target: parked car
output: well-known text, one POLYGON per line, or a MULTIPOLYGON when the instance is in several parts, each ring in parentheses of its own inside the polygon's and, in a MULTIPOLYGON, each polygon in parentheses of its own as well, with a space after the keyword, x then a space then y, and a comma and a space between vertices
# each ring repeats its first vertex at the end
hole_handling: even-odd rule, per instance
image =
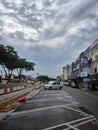
POLYGON ((44 89, 47 90, 53 90, 51 89, 56 90, 61 90, 62 88, 62 84, 58 83, 60 82, 50 81, 48 84, 44 85, 44 89))

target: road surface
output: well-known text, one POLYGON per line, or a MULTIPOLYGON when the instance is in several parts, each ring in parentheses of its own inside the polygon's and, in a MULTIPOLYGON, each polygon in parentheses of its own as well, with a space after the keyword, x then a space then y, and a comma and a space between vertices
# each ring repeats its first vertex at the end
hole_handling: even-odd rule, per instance
MULTIPOLYGON (((61 90, 46 90, 42 89, 40 92, 40 93, 33 97, 31 95, 31 98, 19 108, 14 112, 9 115, 3 120, 0 123, 0 129, 3 130, 45 130, 88 130, 98 130, 98 126, 95 117, 90 113, 88 113, 81 111, 79 102, 77 102, 75 98, 71 95, 71 93, 75 93, 76 89, 74 89, 67 87, 67 88, 65 87, 61 90)), ((78 92, 82 93, 79 91, 78 90, 77 94, 80 95, 78 92)))

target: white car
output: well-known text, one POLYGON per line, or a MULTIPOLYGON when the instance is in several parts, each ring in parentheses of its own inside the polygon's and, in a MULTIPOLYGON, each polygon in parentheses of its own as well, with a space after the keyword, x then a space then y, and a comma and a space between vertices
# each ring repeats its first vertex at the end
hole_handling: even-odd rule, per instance
POLYGON ((62 85, 58 82, 52 81, 51 80, 48 84, 44 85, 44 89, 46 90, 50 89, 49 90, 55 89, 53 90, 58 90, 62 89, 62 85))

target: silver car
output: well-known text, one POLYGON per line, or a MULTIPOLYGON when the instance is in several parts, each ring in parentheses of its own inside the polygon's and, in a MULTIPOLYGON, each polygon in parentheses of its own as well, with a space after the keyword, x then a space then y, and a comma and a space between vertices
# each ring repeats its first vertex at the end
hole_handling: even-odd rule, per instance
POLYGON ((56 90, 61 90, 62 89, 62 85, 58 82, 50 81, 48 84, 44 85, 44 89, 47 90, 53 90, 51 89, 56 90))

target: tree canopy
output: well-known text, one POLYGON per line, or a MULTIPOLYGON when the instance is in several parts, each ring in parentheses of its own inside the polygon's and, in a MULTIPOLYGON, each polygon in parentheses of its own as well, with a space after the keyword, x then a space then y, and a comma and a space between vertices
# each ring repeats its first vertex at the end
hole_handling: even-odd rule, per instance
POLYGON ((39 75, 38 77, 37 75, 37 80, 40 81, 44 82, 48 82, 52 80, 57 80, 53 78, 49 78, 48 76, 44 75, 39 75))
POLYGON ((0 44, 0 64, 4 70, 4 71, 6 75, 7 76, 12 74, 13 70, 17 70, 19 76, 20 75, 21 75, 23 71, 23 70, 30 71, 32 70, 33 72, 35 63, 27 61, 25 61, 27 60, 19 57, 19 56, 12 46, 8 46, 7 44, 7 46, 2 44, 0 44))

